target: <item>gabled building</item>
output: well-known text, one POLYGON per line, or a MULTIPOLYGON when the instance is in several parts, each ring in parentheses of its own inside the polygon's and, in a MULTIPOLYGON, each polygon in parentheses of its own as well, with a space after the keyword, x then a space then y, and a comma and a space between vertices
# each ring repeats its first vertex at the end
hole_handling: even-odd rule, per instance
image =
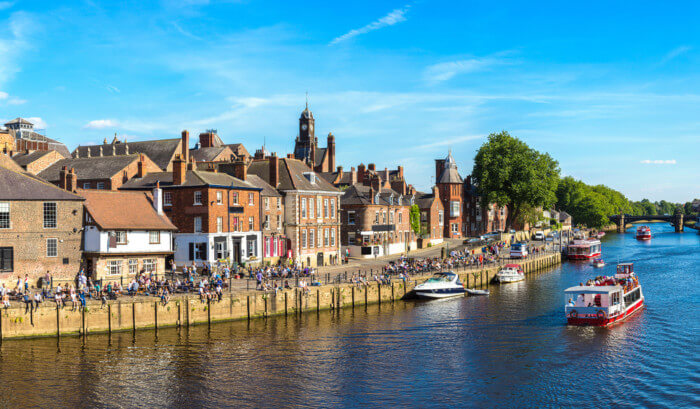
POLYGON ((463 180, 458 172, 456 162, 450 151, 445 159, 436 159, 436 183, 445 212, 444 237, 451 238, 461 238, 464 234, 466 223, 462 212, 463 206, 463 180))
POLYGON ((112 280, 128 279, 142 273, 163 276, 167 267, 165 259, 173 255, 173 234, 177 229, 165 215, 163 211, 163 191, 157 185, 151 193, 132 191, 114 191, 80 190, 76 193, 85 198, 83 246, 83 266, 88 276, 105 283, 112 280))
POLYGON ((440 198, 439 190, 435 185, 431 193, 415 192, 415 202, 418 206, 420 210, 421 237, 423 240, 423 248, 429 243, 435 245, 443 242, 444 236, 445 212, 443 204, 440 198))
POLYGON ((253 161, 248 170, 251 174, 255 174, 283 195, 285 235, 288 241, 286 254, 299 264, 306 266, 334 265, 340 263, 340 205, 339 198, 343 194, 303 162, 292 157, 280 158, 273 154, 267 158, 253 161))
POLYGON ((55 150, 49 150, 47 151, 23 151, 12 156, 12 159, 26 171, 35 175, 36 175, 55 163, 66 158, 55 150))
POLYGON ((66 158, 70 157, 70 153, 65 145, 53 139, 47 137, 34 128, 34 124, 26 119, 22 118, 17 118, 4 124, 6 129, 7 134, 14 138, 14 147, 10 150, 7 138, 3 136, 2 147, 4 152, 12 154, 18 152, 27 151, 31 152, 36 151, 45 151, 54 150, 66 158))
POLYGON ((72 158, 88 158, 118 156, 124 156, 136 154, 143 154, 156 164, 161 171, 172 171, 172 164, 176 154, 182 154, 184 148, 189 150, 189 133, 184 131, 181 138, 128 142, 125 138, 123 141, 118 139, 116 134, 110 144, 106 138, 101 145, 79 146, 72 153, 72 158))
POLYGON ((77 175, 77 188, 86 189, 116 190, 133 177, 142 177, 149 172, 158 172, 162 170, 144 154, 130 154, 128 155, 85 157, 63 159, 53 164, 38 174, 39 177, 57 185, 65 184, 61 178, 63 169, 68 169, 77 175))
MULTIPOLYGON (((467 236, 473 237, 477 237, 489 232, 500 231, 505 231, 509 208, 492 203, 485 207, 482 204, 475 185, 471 183, 471 176, 467 176, 464 181, 464 199, 465 231, 467 236)), ((520 226, 521 229, 526 226, 520 226)))
POLYGON ((250 173, 247 177, 247 181, 254 186, 262 189, 261 193, 260 218, 263 237, 262 256, 262 260, 263 264, 267 264, 274 265, 278 264, 287 257, 287 240, 285 232, 284 217, 284 198, 275 188, 258 176, 250 173))
POLYGON ((28 274, 33 285, 49 271, 57 282, 68 282, 74 279, 79 270, 81 254, 81 234, 83 215, 83 198, 39 179, 31 175, 21 172, 11 159, 1 153, 0 170, 0 281, 8 283, 28 274), (9 167, 3 166, 11 162, 9 167))
POLYGON ((122 190, 139 190, 150 191, 159 186, 163 191, 163 204, 164 212, 178 229, 175 238, 174 259, 179 269, 187 264, 201 266, 205 263, 213 263, 222 260, 243 264, 247 263, 260 264, 262 234, 260 227, 260 195, 261 189, 248 182, 245 163, 236 162, 236 177, 217 171, 197 171, 194 163, 185 154, 184 159, 179 156, 174 160, 172 172, 156 172, 132 179, 121 187, 122 190))

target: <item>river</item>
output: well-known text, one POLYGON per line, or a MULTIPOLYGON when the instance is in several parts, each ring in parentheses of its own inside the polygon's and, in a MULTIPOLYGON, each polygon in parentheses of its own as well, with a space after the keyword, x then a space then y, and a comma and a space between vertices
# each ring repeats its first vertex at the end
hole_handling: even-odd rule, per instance
POLYGON ((648 243, 635 241, 631 228, 627 234, 608 234, 603 241, 603 256, 610 264, 602 270, 611 275, 617 261, 633 261, 646 298, 646 309, 622 324, 606 329, 565 326, 563 289, 601 272, 585 264, 569 264, 532 275, 524 282, 491 287, 491 297, 473 297, 431 302, 403 302, 292 317, 175 329, 106 335, 91 335, 87 339, 73 338, 4 341, 0 350, 0 389, 3 407, 393 407, 696 407, 700 406, 700 290, 700 236, 693 230, 677 235, 668 224, 653 223, 654 238, 648 243))

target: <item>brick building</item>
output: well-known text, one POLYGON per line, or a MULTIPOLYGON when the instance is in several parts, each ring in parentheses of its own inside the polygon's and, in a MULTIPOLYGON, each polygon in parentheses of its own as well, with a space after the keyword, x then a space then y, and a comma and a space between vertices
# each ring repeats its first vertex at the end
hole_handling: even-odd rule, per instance
POLYGON ((8 142, 7 137, 3 137, 3 152, 13 154, 19 152, 27 151, 31 152, 36 151, 45 151, 54 150, 66 158, 70 157, 70 153, 64 144, 43 135, 35 128, 33 123, 23 118, 17 118, 4 124, 6 128, 6 133, 14 139, 14 146, 12 150, 8 150, 8 142))
POLYGON ((63 168, 73 169, 78 177, 78 188, 85 189, 117 190, 130 179, 136 177, 141 177, 150 172, 161 172, 160 168, 144 154, 130 154, 128 155, 85 157, 62 159, 40 172, 37 176, 57 185, 61 184, 60 173, 63 168))
POLYGON ((143 154, 156 164, 161 171, 172 171, 172 165, 176 154, 181 153, 183 144, 189 148, 189 134, 180 138, 145 141, 127 142, 126 138, 122 141, 115 135, 110 144, 105 138, 102 145, 79 146, 72 152, 72 157, 77 158, 116 156, 121 156, 137 154, 143 154))
POLYGON ((86 199, 85 203, 83 245, 83 266, 88 276, 94 279, 108 281, 134 277, 138 273, 164 275, 166 268, 166 258, 173 255, 173 243, 172 236, 176 228, 163 212, 163 191, 157 185, 152 193, 142 192, 83 190, 78 190, 78 194, 86 199))
MULTIPOLYGON (((262 258, 263 264, 269 264, 273 265, 278 264, 287 257, 287 239, 285 234, 284 215, 284 198, 277 190, 258 176, 250 173, 247 177, 248 182, 261 189, 261 198, 260 213, 261 227, 263 235, 262 258)), ((274 162, 270 161, 271 166, 274 166, 274 162)))
POLYGON ((313 169, 317 173, 332 172, 336 169, 335 138, 333 134, 329 133, 327 137, 327 148, 318 147, 318 140, 315 134, 315 120, 312 113, 308 108, 308 102, 299 119, 299 134, 295 141, 294 158, 303 162, 313 169))
POLYGON ((494 203, 484 208, 476 188, 471 181, 471 176, 467 176, 464 181, 463 187, 464 193, 465 232, 467 236, 476 237, 489 232, 500 231, 505 231, 508 213, 508 209, 505 205, 501 207, 494 203))
POLYGON ((12 156, 12 159, 26 171, 36 175, 38 174, 60 160, 66 159, 63 155, 54 150, 49 150, 47 151, 23 151, 12 156))
POLYGON ((420 210, 421 236, 424 247, 428 243, 435 245, 443 242, 444 234, 444 206, 440 199, 440 195, 438 187, 434 186, 431 193, 415 192, 415 202, 418 206, 420 210))
POLYGON ((285 234, 287 238, 287 254, 296 262, 305 266, 317 266, 340 263, 340 208, 339 197, 343 194, 320 176, 303 162, 292 157, 280 158, 274 155, 250 163, 249 172, 258 176, 279 191, 283 197, 285 234))
POLYGON ((32 283, 49 271, 57 281, 68 281, 74 279, 79 270, 81 254, 81 232, 83 216, 83 198, 21 172, 16 169, 0 166, 0 280, 8 285, 19 276, 29 275, 32 283))
POLYGON ((242 159, 247 160, 246 156, 247 152, 241 144, 228 145, 224 144, 215 130, 209 130, 199 135, 199 142, 196 143, 194 148, 190 149, 189 153, 191 158, 200 165, 203 163, 208 164, 239 159, 238 155, 234 151, 234 147, 238 153, 242 153, 242 159))
POLYGON ((463 181, 457 170, 457 165, 450 151, 445 159, 435 159, 436 169, 436 183, 443 206, 445 210, 444 237, 449 238, 461 238, 465 229, 466 223, 462 213, 463 205, 463 181))

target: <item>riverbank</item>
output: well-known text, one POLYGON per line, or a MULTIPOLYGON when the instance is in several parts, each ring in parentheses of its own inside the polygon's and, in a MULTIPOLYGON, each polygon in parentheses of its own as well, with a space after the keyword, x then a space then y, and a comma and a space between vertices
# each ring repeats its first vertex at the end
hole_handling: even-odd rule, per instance
MULTIPOLYGON (((155 298, 142 299, 134 298, 109 302, 105 305, 91 304, 83 309, 72 310, 68 307, 61 309, 47 303, 33 310, 21 307, 3 309, 0 318, 0 339, 71 336, 148 329, 206 324, 226 321, 264 318, 273 315, 292 315, 315 311, 351 308, 370 304, 394 302, 411 297, 411 292, 415 286, 431 275, 413 277, 406 281, 398 279, 392 280, 390 284, 371 282, 365 285, 357 285, 349 283, 318 286, 305 290, 297 288, 274 292, 240 291, 224 295, 220 301, 201 302, 196 296, 186 296, 175 299, 164 305, 155 298)), ((492 266, 481 269, 465 268, 455 270, 467 288, 488 287, 500 266, 492 266)), ((519 262, 527 274, 561 264, 560 253, 548 253, 519 262)))

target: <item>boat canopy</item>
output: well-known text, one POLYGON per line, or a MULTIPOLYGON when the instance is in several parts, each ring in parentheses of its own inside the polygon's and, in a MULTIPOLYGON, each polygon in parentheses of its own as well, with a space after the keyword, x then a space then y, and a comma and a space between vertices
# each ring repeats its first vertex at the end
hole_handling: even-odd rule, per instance
POLYGON ((607 294, 622 290, 622 287, 618 285, 614 286, 578 286, 567 288, 564 293, 581 294, 607 294))

